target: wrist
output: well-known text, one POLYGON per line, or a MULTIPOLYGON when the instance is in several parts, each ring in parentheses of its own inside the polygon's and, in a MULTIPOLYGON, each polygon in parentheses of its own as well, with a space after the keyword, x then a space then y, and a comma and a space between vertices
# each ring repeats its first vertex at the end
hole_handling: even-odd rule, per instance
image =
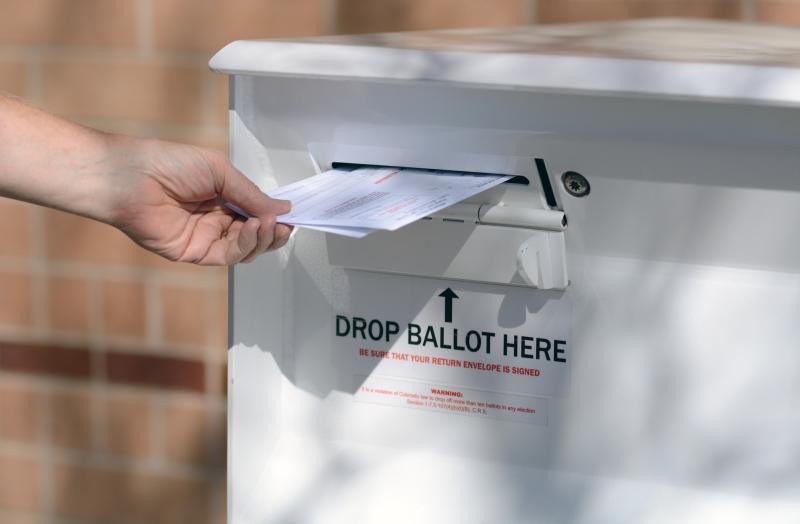
POLYGON ((130 174, 140 172, 140 160, 144 155, 140 152, 146 140, 116 134, 101 134, 97 138, 94 161, 86 165, 82 174, 86 188, 75 202, 82 202, 83 209, 73 209, 72 211, 111 225, 117 226, 119 211, 124 205, 126 197, 130 195, 132 182, 130 174))
POLYGON ((86 160, 83 164, 76 166, 75 173, 78 187, 72 188, 70 201, 66 210, 120 228, 127 219, 131 198, 138 193, 146 167, 149 150, 156 141, 117 134, 97 133, 92 139, 91 155, 86 155, 86 160))
POLYGON ((87 130, 87 135, 82 138, 82 144, 79 155, 67 165, 68 173, 65 179, 70 187, 64 187, 60 198, 53 197, 50 206, 106 223, 111 223, 114 206, 114 185, 112 176, 116 169, 115 149, 116 135, 87 130))

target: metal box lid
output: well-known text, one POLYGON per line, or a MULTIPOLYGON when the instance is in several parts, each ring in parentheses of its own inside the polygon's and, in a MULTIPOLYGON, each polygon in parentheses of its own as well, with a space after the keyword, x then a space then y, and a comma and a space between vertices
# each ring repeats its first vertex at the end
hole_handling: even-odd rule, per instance
POLYGON ((319 37, 293 40, 257 40, 232 42, 210 60, 211 69, 230 74, 349 78, 396 81, 442 82, 498 88, 687 98, 778 105, 800 104, 800 29, 732 22, 668 19, 654 19, 620 22, 553 25, 319 37))

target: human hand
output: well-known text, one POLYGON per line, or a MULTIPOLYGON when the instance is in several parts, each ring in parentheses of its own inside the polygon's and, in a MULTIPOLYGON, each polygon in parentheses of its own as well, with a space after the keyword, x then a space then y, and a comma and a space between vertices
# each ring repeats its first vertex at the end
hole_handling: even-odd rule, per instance
POLYGON ((154 140, 140 139, 105 133, 68 122, 0 94, 0 195, 71 212, 116 226, 140 245, 169 259, 207 265, 226 265, 250 260, 267 250, 279 248, 286 243, 292 230, 291 226, 276 224, 276 216, 290 211, 290 202, 271 199, 232 166, 226 157, 220 153, 200 148, 154 140), (252 217, 244 219, 224 206, 227 200, 252 217))
POLYGON ((247 263, 263 252, 281 248, 288 240, 293 227, 276 223, 276 216, 288 213, 291 207, 289 201, 271 199, 234 167, 222 153, 187 145, 114 136, 110 138, 108 159, 113 165, 108 175, 110 197, 107 221, 121 230, 141 246, 174 261, 190 262, 203 265, 229 265, 242 261, 247 263), (223 202, 230 202, 248 214, 250 218, 241 217, 225 206, 223 202))

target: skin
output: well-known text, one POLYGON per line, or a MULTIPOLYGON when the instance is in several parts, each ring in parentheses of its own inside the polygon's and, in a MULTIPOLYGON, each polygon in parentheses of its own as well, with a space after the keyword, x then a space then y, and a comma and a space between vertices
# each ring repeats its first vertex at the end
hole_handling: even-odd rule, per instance
POLYGON ((224 154, 208 149, 156 140, 142 139, 101 132, 60 119, 16 100, 0 95, 0 195, 70 212, 109 224, 123 231, 137 244, 170 260, 206 265, 228 265, 252 260, 261 253, 280 248, 288 241, 292 227, 277 223, 277 216, 287 213, 291 207, 289 202, 268 197, 230 163, 224 154), (232 203, 248 214, 249 218, 242 217, 224 206, 224 202, 232 203))

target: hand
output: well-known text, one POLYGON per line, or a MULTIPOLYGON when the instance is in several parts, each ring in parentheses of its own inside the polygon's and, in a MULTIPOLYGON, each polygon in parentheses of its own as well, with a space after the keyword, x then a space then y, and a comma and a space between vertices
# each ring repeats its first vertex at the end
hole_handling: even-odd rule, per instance
POLYGON ((249 260, 270 249, 276 249, 285 244, 292 230, 288 225, 276 224, 276 216, 290 211, 290 203, 269 198, 232 166, 226 157, 220 153, 194 147, 153 140, 145 140, 104 133, 65 121, 13 99, 0 95, 0 195, 71 212, 116 226, 140 245, 169 259, 208 265, 226 265, 249 260), (251 217, 240 217, 223 205, 229 201, 251 217))
POLYGON ((108 211, 108 222, 120 229, 141 246, 171 260, 207 265, 229 265, 242 261, 247 263, 263 252, 280 248, 286 243, 292 230, 291 226, 276 223, 276 216, 288 213, 291 207, 289 201, 271 199, 234 167, 222 153, 186 145, 113 136, 108 158, 112 165, 108 176, 111 207, 108 211), (248 214, 250 218, 241 217, 225 206, 223 202, 230 202, 248 214))

